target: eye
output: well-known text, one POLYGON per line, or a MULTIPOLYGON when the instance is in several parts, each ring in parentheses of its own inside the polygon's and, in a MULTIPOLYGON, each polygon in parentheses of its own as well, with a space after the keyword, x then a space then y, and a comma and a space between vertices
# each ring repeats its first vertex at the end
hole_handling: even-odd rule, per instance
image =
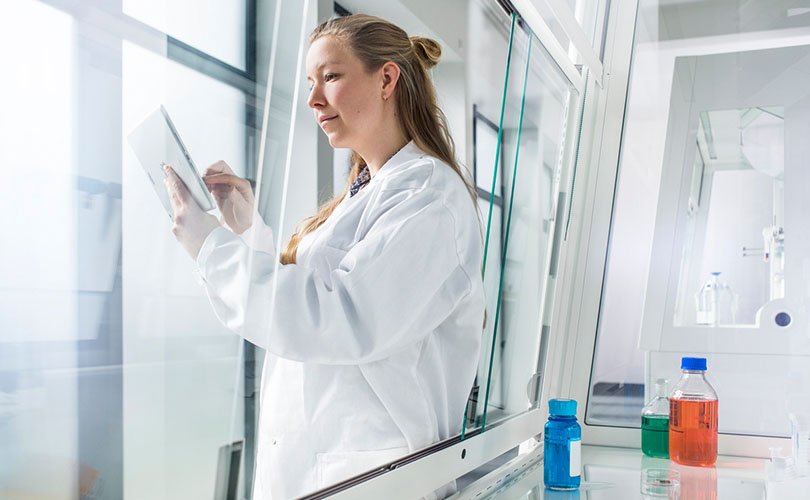
POLYGON ((328 73, 324 75, 324 81, 327 82, 331 81, 337 78, 338 75, 333 73, 328 73))

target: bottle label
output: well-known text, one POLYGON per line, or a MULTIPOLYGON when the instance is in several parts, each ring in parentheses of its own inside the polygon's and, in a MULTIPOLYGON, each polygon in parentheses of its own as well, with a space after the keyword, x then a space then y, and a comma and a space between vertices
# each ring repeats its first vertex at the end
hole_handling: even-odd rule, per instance
POLYGON ((569 442, 569 447, 570 451, 569 456, 569 477, 579 477, 581 473, 580 474, 581 464, 581 440, 577 439, 569 442))

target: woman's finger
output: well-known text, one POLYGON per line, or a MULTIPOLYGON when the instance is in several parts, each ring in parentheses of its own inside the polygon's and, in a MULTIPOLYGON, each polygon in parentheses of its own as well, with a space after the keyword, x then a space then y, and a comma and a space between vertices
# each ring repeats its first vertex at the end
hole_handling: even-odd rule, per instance
POLYGON ((209 189, 215 186, 230 186, 237 189, 247 200, 252 194, 252 189, 250 184, 247 180, 232 174, 224 173, 215 173, 202 177, 209 189))
POLYGON ((206 174, 203 179, 206 184, 225 184, 235 186, 241 183, 247 183, 247 181, 235 175, 221 172, 217 173, 206 174))
POLYGON ((220 190, 216 189, 212 191, 213 196, 218 200, 222 201, 227 200, 230 195, 232 191, 233 190, 220 190))
POLYGON ((164 182, 165 182, 169 196, 169 201, 172 208, 173 220, 177 214, 181 212, 183 205, 176 191, 170 187, 170 182, 168 176, 164 182))
POLYGON ((185 203, 190 195, 187 188, 183 182, 170 166, 165 166, 164 170, 166 177, 164 181, 166 185, 170 200, 176 198, 177 203, 181 204, 181 205, 185 203))
POLYGON ((219 160, 211 165, 207 168, 205 174, 206 176, 211 174, 222 173, 233 174, 234 172, 230 167, 225 161, 219 160))

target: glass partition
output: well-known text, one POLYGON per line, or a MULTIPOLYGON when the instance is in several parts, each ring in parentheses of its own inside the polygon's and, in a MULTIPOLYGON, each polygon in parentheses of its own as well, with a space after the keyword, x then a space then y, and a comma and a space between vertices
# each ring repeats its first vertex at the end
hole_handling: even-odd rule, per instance
POLYGON ((5 218, 16 237, 2 248, 0 316, 4 325, 0 337, 0 498, 232 498, 250 496, 256 401, 255 350, 219 323, 198 280, 196 266, 171 234, 172 224, 128 140, 129 133, 162 104, 200 173, 218 159, 226 157, 238 175, 253 178, 263 115, 264 89, 256 75, 258 39, 269 46, 274 10, 257 12, 254 2, 234 2, 194 10, 189 3, 164 1, 145 4, 102 2, 80 6, 73 3, 25 0, 0 6, 0 24, 9 77, 0 82, 0 98, 4 111, 0 124, 0 158, 13 191, 1 201, 4 214, 25 211, 25 216, 5 218), (262 27, 250 38, 245 29, 264 13, 262 27), (200 36, 199 27, 219 26, 218 36, 200 36))
MULTIPOLYGON (((1 203, 14 236, 3 248, 0 296, 0 497, 97 498, 262 498, 280 473, 305 480, 279 492, 282 497, 305 494, 388 464, 467 429, 481 428, 528 408, 533 401, 526 388, 535 373, 548 296, 548 279, 566 138, 579 96, 519 17, 507 14, 498 2, 479 0, 391 9, 378 2, 232 2, 202 7, 175 0, 94 4, 88 7, 52 0, 24 0, 0 7, 0 32, 13 72, 0 82, 0 100, 5 111, 0 122, 0 156, 13 188, 1 203), (459 396, 445 410, 426 407, 411 424, 417 427, 446 410, 447 426, 409 442, 403 421, 374 421, 369 414, 391 412, 391 405, 419 401, 419 384, 398 384, 399 403, 382 400, 373 384, 397 371, 374 358, 352 363, 350 345, 330 343, 328 334, 312 346, 325 349, 306 361, 277 332, 245 327, 246 323, 280 325, 314 334, 341 319, 319 322, 318 314, 295 318, 282 309, 286 297, 316 293, 278 282, 281 254, 303 220, 315 213, 328 193, 341 193, 346 183, 346 151, 335 153, 313 119, 306 65, 308 35, 318 22, 348 9, 386 17, 412 34, 435 38, 443 48, 442 60, 431 72, 459 161, 475 190, 488 254, 474 272, 483 272, 487 305, 486 328, 465 345, 469 377, 446 377, 459 396), (147 174, 130 134, 162 108, 169 117, 164 124, 199 175, 222 159, 250 186, 246 200, 254 225, 239 238, 216 228, 218 243, 201 247, 206 257, 192 260, 172 233, 173 223, 154 191, 164 180, 147 174), (303 429, 343 445, 347 454, 311 447, 304 450, 311 461, 279 461, 285 451, 310 446, 303 429), (231 245, 236 258, 205 267, 215 248, 231 245), (372 455, 358 443, 374 435, 387 453, 372 455), (213 282, 232 272, 227 294, 217 295, 213 282), (223 308, 226 299, 245 307, 260 302, 249 314, 223 308), (303 362, 333 367, 319 376, 302 369, 303 362), (332 400, 352 403, 336 407, 321 406, 327 386, 332 400), (357 387, 369 389, 357 399, 357 387)), ((324 243, 320 253, 330 266, 343 265, 346 252, 324 243)), ((227 222, 228 211, 216 211, 214 216, 227 222)), ((320 244, 312 237, 299 248, 320 244)), ((175 156, 177 171, 187 160, 175 156)), ((361 329, 362 314, 351 324, 361 329)))
MULTIPOLYGON (((129 143, 124 139, 121 177, 123 198, 121 264, 122 324, 121 357, 123 432, 124 496, 139 497, 188 496, 190 482, 199 474, 211 479, 194 484, 199 495, 214 490, 219 448, 244 439, 243 399, 237 397, 244 379, 240 339, 226 331, 209 308, 207 298, 197 282, 194 262, 179 248, 171 232, 171 222, 160 203, 156 203, 154 191, 129 143)), ((245 122, 246 95, 241 91, 124 40, 121 53, 122 85, 121 127, 125 137, 153 110, 163 103, 196 164, 203 169, 221 157, 230 158, 238 173, 245 175, 247 135, 252 134, 245 122), (153 75, 163 75, 156 82, 153 75)))
POLYGON ((533 376, 538 372, 538 357, 543 330, 544 309, 548 299, 550 262, 558 202, 559 182, 563 167, 563 152, 566 145, 565 132, 571 117, 571 109, 578 103, 578 93, 558 69, 534 35, 526 30, 518 17, 512 26, 503 84, 504 89, 499 116, 499 133, 495 135, 490 121, 482 117, 478 107, 474 128, 476 142, 476 176, 485 171, 488 177, 483 188, 477 179, 480 200, 489 205, 484 215, 488 230, 484 281, 488 293, 487 316, 478 380, 487 381, 478 397, 479 406, 477 423, 483 426, 527 409, 534 403, 529 391, 533 376), (478 167, 480 160, 488 150, 493 167, 478 167), (489 146, 496 140, 497 149, 493 152, 489 146))
MULTIPOLYGON (((809 213, 804 190, 808 172, 800 165, 806 153, 808 90, 806 69, 810 60, 810 20, 802 9, 774 8, 771 2, 675 4, 652 0, 639 3, 631 74, 609 246, 586 419, 589 425, 637 427, 645 396, 657 378, 670 379, 670 389, 679 376, 680 356, 707 357, 708 377, 718 392, 720 433, 759 436, 789 436, 791 415, 805 412, 810 402, 801 390, 810 378, 805 357, 810 354, 810 337, 807 320, 809 297, 803 278, 810 248, 802 226, 809 213)), ((765 455, 764 445, 749 452, 765 455)))

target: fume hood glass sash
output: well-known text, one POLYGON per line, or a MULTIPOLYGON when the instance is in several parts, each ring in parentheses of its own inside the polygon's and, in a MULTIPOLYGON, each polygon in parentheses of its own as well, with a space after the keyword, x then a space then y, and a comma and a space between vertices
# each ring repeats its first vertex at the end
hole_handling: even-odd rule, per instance
MULTIPOLYGON (((597 314, 596 346, 587 391, 586 435, 600 439, 599 444, 637 445, 640 408, 654 378, 676 378, 680 355, 700 355, 708 357, 710 378, 720 397, 720 451, 765 456, 777 437, 789 435, 789 413, 807 404, 806 396, 795 391, 809 380, 806 360, 810 347, 806 317, 810 300, 805 289, 791 288, 790 281, 803 282, 799 269, 807 265, 808 240, 799 228, 808 215, 806 199, 795 187, 805 185, 806 171, 795 162, 807 156, 806 125, 808 95, 805 69, 810 59, 810 24, 804 12, 790 9, 780 16, 769 2, 749 2, 743 6, 719 3, 691 4, 674 9, 668 3, 651 0, 639 3, 615 200, 597 199, 598 207, 613 209, 608 247, 597 249, 606 256, 601 294, 587 299, 600 307, 580 313, 585 319, 597 314), (690 20, 708 15, 719 22, 698 24, 690 20)), ((578 359, 592 358, 579 347, 578 359)))
POLYGON ((485 403, 479 413, 477 422, 485 431, 487 424, 527 410, 536 397, 527 395, 537 369, 546 305, 553 294, 549 277, 561 181, 567 144, 566 133, 570 116, 569 109, 576 107, 579 97, 575 89, 559 70, 544 48, 519 19, 512 28, 500 110, 497 157, 491 184, 493 192, 503 178, 502 205, 496 196, 490 196, 486 255, 498 254, 498 262, 488 257, 484 270, 484 280, 488 296, 487 315, 479 377, 487 382, 477 401, 485 403), (500 212, 502 217, 497 226, 492 215, 500 212), (500 239, 493 237, 495 229, 504 233, 500 239))

